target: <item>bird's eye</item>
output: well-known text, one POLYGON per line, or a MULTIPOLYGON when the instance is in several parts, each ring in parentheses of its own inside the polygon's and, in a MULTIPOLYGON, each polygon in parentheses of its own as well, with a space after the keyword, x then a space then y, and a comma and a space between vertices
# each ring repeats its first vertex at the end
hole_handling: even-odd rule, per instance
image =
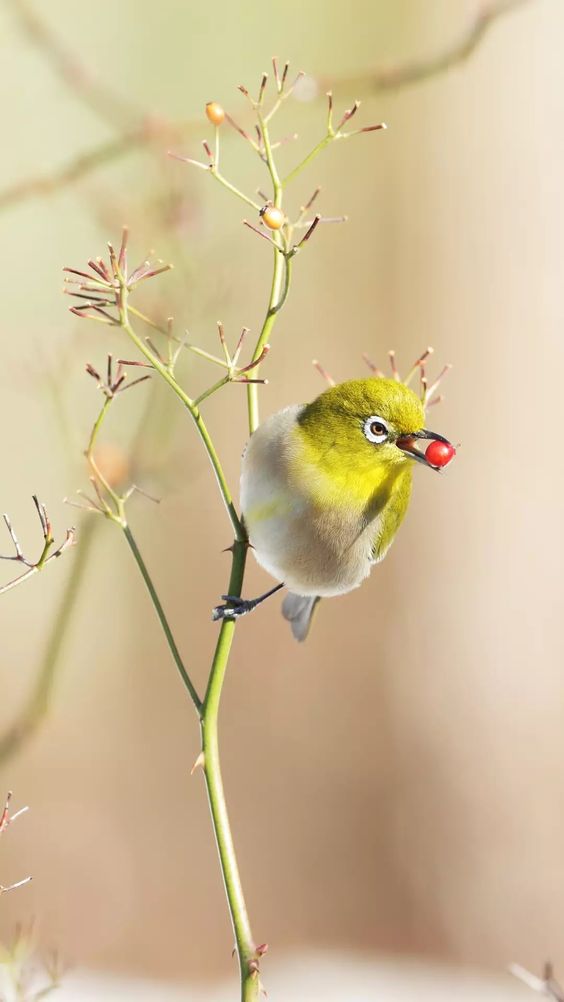
POLYGON ((371 416, 365 421, 363 430, 366 438, 371 442, 376 444, 384 442, 388 437, 389 430, 387 425, 379 416, 371 416))

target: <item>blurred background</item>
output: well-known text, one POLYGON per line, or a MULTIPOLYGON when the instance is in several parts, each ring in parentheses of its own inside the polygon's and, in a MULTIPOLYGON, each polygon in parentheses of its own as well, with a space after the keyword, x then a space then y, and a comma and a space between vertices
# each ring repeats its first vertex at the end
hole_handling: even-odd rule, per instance
MULTIPOLYGON (((88 482, 81 455, 100 402, 83 366, 130 352, 120 334, 73 318, 61 293, 62 266, 80 267, 130 224, 132 256, 142 260, 150 247, 176 267, 146 291, 146 305, 212 351, 218 317, 233 341, 243 325, 259 329, 268 293, 272 258, 266 245, 241 225, 244 208, 203 173, 166 158, 167 147, 196 158, 210 129, 202 110, 212 98, 245 120, 239 82, 255 88, 273 53, 312 76, 299 101, 289 101, 275 129, 300 134, 280 155, 288 168, 324 134, 323 91, 332 84, 338 109, 362 97, 362 125, 385 120, 390 129, 331 148, 302 175, 288 196, 296 209, 320 183, 324 214, 349 216, 347 225, 321 228, 296 263, 291 296, 277 327, 260 395, 262 414, 314 397, 324 386, 310 361, 317 357, 337 380, 365 374, 362 351, 384 366, 391 347, 404 371, 429 343, 436 348, 429 374, 452 362, 444 403, 432 411, 429 426, 461 444, 458 460, 442 479, 418 469, 411 512, 389 556, 362 589, 321 608, 307 645, 296 646, 274 600, 239 625, 225 689, 221 733, 226 790, 255 936, 271 945, 263 976, 274 998, 321 998, 322 971, 352 999, 355 975, 365 979, 357 998, 395 998, 381 959, 399 991, 417 969, 408 959, 447 965, 455 986, 468 968, 502 973, 512 960, 538 971, 548 956, 564 972, 564 695, 561 587, 563 482, 559 449, 563 339, 564 8, 555 0, 527 0, 486 21, 478 0, 252 3, 75 4, 4 0, 0 9, 0 72, 4 142, 0 167, 2 273, 0 433, 4 469, 0 505, 11 517, 26 552, 42 548, 30 495, 39 493, 59 535, 76 520, 80 544, 45 574, 2 598, 0 786, 33 808, 1 841, 3 884, 33 873, 34 883, 2 899, 0 934, 9 941, 16 922, 35 918, 39 949, 57 948, 67 965, 158 986, 130 997, 165 999, 164 981, 193 986, 191 998, 237 997, 231 937, 201 774, 189 775, 200 746, 197 725, 121 533, 101 518, 93 525, 62 501, 88 482), (56 669, 48 713, 16 748, 13 730, 49 667, 56 669), (63 647, 47 665, 47 645, 62 617, 67 620, 63 647), (309 956, 320 979, 288 979, 287 970, 311 971, 309 956)), ((134 499, 129 517, 193 675, 202 688, 217 632, 209 611, 225 588, 231 532, 191 423, 163 390, 145 385, 116 404, 103 436, 132 463, 134 480, 163 500, 134 499)), ((231 483, 235 485, 246 432, 244 390, 231 385, 205 408, 231 483)), ((231 131, 223 140, 223 171, 248 191, 265 182, 246 144, 231 131)), ((181 378, 190 391, 204 387, 214 374, 203 361, 186 359, 181 378)), ((253 596, 269 583, 251 560, 245 590, 253 596)), ((500 998, 529 997, 510 977, 500 982, 500 998)))

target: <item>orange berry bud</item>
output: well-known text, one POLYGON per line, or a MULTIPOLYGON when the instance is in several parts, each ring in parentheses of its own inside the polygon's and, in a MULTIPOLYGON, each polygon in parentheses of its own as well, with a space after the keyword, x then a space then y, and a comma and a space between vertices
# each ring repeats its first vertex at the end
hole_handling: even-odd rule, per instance
POLYGON ((98 445, 94 453, 94 459, 96 464, 102 475, 112 488, 120 487, 126 484, 129 478, 131 473, 129 460, 127 454, 117 445, 109 442, 98 445))
POLYGON ((272 230, 277 230, 281 228, 285 219, 284 215, 280 209, 274 206, 266 205, 260 210, 260 215, 266 226, 272 230))
POLYGON ((220 126, 223 122, 225 118, 225 112, 222 106, 214 101, 212 102, 208 102, 205 107, 206 116, 211 123, 216 126, 220 126))

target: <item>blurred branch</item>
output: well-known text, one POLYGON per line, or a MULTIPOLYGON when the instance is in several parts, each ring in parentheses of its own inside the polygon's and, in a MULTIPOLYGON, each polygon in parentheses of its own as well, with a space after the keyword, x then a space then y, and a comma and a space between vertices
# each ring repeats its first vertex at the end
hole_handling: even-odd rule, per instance
POLYGON ((26 704, 15 721, 0 737, 0 766, 4 764, 18 752, 27 740, 31 738, 47 715, 55 682, 62 649, 74 614, 98 523, 92 519, 86 519, 83 523, 76 555, 59 604, 33 689, 26 704))
POLYGON ((488 31, 499 18, 532 1, 530 0, 502 0, 490 3, 479 10, 474 20, 456 41, 447 48, 428 58, 403 64, 396 67, 366 71, 353 76, 342 77, 337 80, 324 78, 319 80, 319 86, 322 91, 332 86, 360 93, 373 94, 397 90, 445 73, 454 67, 467 61, 479 47, 488 31))
MULTIPOLYGON (((3 809, 0 815, 0 835, 2 835, 13 822, 20 816, 28 811, 28 807, 26 806, 11 814, 9 810, 13 793, 9 791, 6 798, 3 809)), ((18 888, 30 882, 32 878, 29 876, 9 885, 0 884, 0 895, 7 892, 18 888)))
POLYGON ((554 1002, 564 1002, 564 990, 558 982, 554 980, 553 969, 551 962, 546 962, 544 968, 542 977, 536 976, 518 964, 512 964, 509 969, 513 975, 537 993, 554 1000, 554 1002))
POLYGON ((127 134, 99 146, 89 152, 80 155, 50 174, 40 174, 28 177, 9 186, 0 191, 0 211, 32 198, 51 194, 83 178, 100 166, 112 163, 146 141, 140 132, 127 134))
POLYGON ((140 111, 114 91, 99 81, 75 55, 73 51, 65 46, 50 29, 45 21, 34 12, 33 5, 26 0, 11 0, 14 13, 22 30, 31 41, 45 55, 53 69, 73 94, 78 97, 101 118, 113 127, 121 129, 130 126, 132 121, 141 119, 140 111))
MULTIPOLYGON (((111 164, 137 148, 156 147, 162 156, 170 143, 171 133, 181 131, 189 134, 199 129, 200 121, 177 123, 149 119, 99 83, 56 38, 33 11, 26 0, 13 0, 14 9, 24 30, 43 51, 58 74, 80 99, 113 125, 125 130, 122 135, 74 158, 51 174, 33 175, 0 191, 0 212, 32 198, 51 194, 87 176, 99 167, 111 164)), ((481 9, 466 31, 451 46, 428 58, 378 70, 368 70, 354 76, 328 79, 320 78, 316 81, 318 93, 322 94, 331 86, 341 91, 372 94, 396 91, 442 74, 469 59, 480 45, 488 31, 498 19, 533 0, 498 0, 481 9)))

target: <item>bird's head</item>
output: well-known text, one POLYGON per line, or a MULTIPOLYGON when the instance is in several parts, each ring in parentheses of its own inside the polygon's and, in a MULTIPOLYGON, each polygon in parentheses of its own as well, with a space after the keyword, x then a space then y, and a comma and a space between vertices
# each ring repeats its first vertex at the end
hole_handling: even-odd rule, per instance
POLYGON ((328 389, 303 409, 298 420, 300 431, 308 446, 308 452, 331 478, 345 483, 354 480, 360 488, 389 474, 397 474, 414 460, 438 471, 450 461, 455 451, 447 439, 425 428, 425 413, 421 400, 408 386, 394 379, 374 378, 346 381, 328 389), (437 444, 423 452, 419 445, 426 440, 437 444))

